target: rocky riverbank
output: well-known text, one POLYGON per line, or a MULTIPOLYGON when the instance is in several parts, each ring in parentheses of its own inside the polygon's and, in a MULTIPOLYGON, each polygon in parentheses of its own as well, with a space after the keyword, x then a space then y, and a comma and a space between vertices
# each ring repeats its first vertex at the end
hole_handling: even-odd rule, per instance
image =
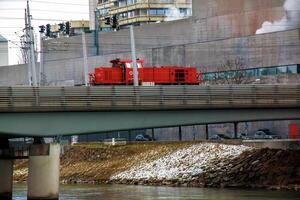
MULTIPOLYGON (((148 144, 137 144, 115 147, 109 147, 98 144, 80 145, 69 147, 62 158, 61 165, 61 179, 63 183, 90 183, 97 184, 102 183, 113 184, 158 185, 177 186, 200 187, 218 187, 222 188, 227 187, 251 188, 255 187, 277 189, 287 189, 300 190, 300 151, 290 151, 267 149, 255 149, 241 145, 231 145, 208 143, 150 143, 148 144)), ((26 181, 28 171, 26 161, 17 164, 15 168, 15 180, 19 182, 26 181)))

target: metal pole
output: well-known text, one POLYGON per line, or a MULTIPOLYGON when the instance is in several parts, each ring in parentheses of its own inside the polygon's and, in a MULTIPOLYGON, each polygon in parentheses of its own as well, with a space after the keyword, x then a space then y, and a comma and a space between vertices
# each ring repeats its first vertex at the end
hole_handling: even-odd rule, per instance
POLYGON ((85 32, 83 28, 82 34, 82 38, 83 52, 84 68, 84 82, 85 86, 88 86, 89 85, 88 76, 88 67, 87 54, 86 43, 85 32))
POLYGON ((179 126, 179 141, 182 141, 182 126, 179 126))
POLYGON ((37 87, 37 78, 35 61, 34 46, 34 41, 32 28, 31 23, 31 18, 29 5, 29 1, 27 0, 27 12, 28 18, 27 16, 29 32, 30 42, 30 48, 31 64, 32 80, 32 86, 37 87))
POLYGON ((236 122, 234 122, 234 139, 237 139, 238 137, 238 123, 236 122))
POLYGON ((31 87, 32 83, 32 80, 31 67, 30 50, 28 43, 29 45, 29 29, 28 24, 27 13, 27 9, 25 9, 25 34, 26 50, 27 59, 28 69, 28 83, 31 87))
POLYGON ((133 25, 130 26, 130 30, 131 46, 132 59, 133 71, 134 85, 135 87, 139 86, 138 72, 136 58, 136 53, 135 42, 134 33, 134 29, 133 25))
POLYGON ((152 129, 152 133, 151 131, 152 135, 153 141, 155 138, 155 131, 153 127, 152 129))
POLYGON ((39 73, 39 82, 38 80, 39 86, 43 85, 41 84, 42 80, 42 75, 44 72, 44 65, 43 67, 44 63, 43 46, 43 37, 41 32, 40 35, 40 58, 39 73))
POLYGON ((100 12, 97 8, 95 11, 95 39, 96 53, 97 57, 99 54, 99 27, 100 29, 99 24, 100 12))
POLYGON ((131 141, 132 134, 132 130, 129 130, 128 133, 128 137, 129 139, 127 140, 131 141))
POLYGON ((205 137, 207 141, 209 138, 209 128, 207 123, 205 126, 205 137))

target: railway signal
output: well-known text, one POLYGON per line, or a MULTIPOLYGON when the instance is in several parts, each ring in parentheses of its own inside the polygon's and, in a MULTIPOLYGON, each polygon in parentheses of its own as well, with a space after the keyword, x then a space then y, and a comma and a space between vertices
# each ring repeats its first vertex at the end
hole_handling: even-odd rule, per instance
POLYGON ((112 20, 111 27, 114 29, 118 28, 118 20, 117 15, 113 15, 112 20))
POLYGON ((63 23, 58 24, 59 26, 59 32, 64 32, 65 30, 65 24, 63 23))
POLYGON ((69 21, 68 20, 65 24, 65 32, 68 36, 70 34, 70 30, 71 26, 69 21))
POLYGON ((45 28, 47 28, 43 25, 39 26, 40 30, 38 31, 41 33, 45 33, 45 28))
POLYGON ((50 37, 51 31, 51 26, 52 25, 48 24, 46 26, 46 36, 49 37, 50 37))
POLYGON ((111 25, 111 18, 110 17, 106 17, 105 20, 105 24, 107 25, 111 25))

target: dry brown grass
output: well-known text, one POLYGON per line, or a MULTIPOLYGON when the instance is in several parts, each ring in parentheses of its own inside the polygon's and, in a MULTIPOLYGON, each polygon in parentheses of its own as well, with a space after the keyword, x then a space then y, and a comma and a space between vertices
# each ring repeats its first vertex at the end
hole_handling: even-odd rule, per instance
MULTIPOLYGON (((68 183, 79 182, 105 182, 113 175, 117 173, 131 168, 132 166, 151 161, 162 156, 174 151, 175 150, 192 145, 194 143, 188 142, 182 142, 180 143, 149 143, 131 144, 124 146, 106 146, 98 143, 82 144, 67 147, 65 153, 61 159, 61 180, 68 183)), ((25 181, 27 177, 27 161, 16 163, 14 177, 16 181, 25 181)))

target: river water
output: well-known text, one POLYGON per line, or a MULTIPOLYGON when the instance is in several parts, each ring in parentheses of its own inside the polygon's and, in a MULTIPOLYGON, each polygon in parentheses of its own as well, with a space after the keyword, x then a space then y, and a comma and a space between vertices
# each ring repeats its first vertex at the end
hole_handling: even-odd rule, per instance
MULTIPOLYGON (((275 191, 257 190, 243 190, 213 189, 191 188, 154 187, 142 186, 111 185, 65 185, 61 187, 60 200, 252 200, 300 200, 300 192, 275 191)), ((14 186, 14 200, 26 200, 26 185, 18 184, 14 186)))

